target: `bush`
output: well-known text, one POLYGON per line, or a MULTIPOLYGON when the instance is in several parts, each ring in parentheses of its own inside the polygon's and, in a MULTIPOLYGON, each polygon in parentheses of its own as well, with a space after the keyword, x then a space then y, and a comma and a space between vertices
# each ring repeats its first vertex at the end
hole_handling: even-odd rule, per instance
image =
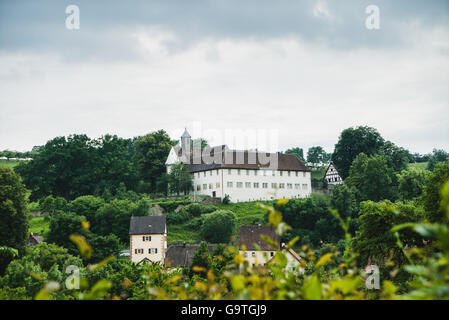
POLYGON ((202 214, 203 212, 203 208, 201 204, 197 203, 192 203, 185 207, 184 207, 182 211, 184 211, 190 214, 191 215, 196 217, 202 214))
POLYGON ((203 217, 198 217, 193 219, 188 223, 187 223, 186 227, 191 230, 199 231, 203 223, 203 217))
POLYGON ((183 210, 179 211, 181 212, 175 213, 175 212, 167 214, 166 217, 166 221, 168 225, 181 224, 187 221, 191 218, 191 215, 187 212, 183 210))
POLYGON ((191 201, 189 200, 180 200, 178 201, 170 201, 154 202, 154 204, 157 204, 164 209, 165 212, 174 212, 179 205, 187 205, 191 203, 191 201))
POLYGON ((235 224, 235 216, 233 212, 228 210, 219 210, 215 212, 205 215, 204 221, 201 227, 200 233, 202 238, 207 241, 211 243, 228 243, 234 230, 235 224))
POLYGON ((230 203, 231 202, 230 199, 229 195, 226 194, 222 200, 222 203, 226 205, 230 203))

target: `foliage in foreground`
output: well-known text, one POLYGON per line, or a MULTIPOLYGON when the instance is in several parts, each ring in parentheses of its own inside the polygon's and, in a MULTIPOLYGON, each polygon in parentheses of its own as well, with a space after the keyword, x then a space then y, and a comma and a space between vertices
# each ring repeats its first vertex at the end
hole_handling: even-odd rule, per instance
MULTIPOLYGON (((185 275, 178 269, 169 269, 156 264, 142 266, 142 275, 133 282, 129 279, 124 282, 130 287, 134 285, 132 299, 310 299, 314 300, 323 299, 449 299, 449 228, 446 224, 408 223, 396 226, 390 230, 396 240, 396 245, 407 261, 403 269, 411 276, 410 289, 405 293, 400 293, 399 289, 391 280, 383 280, 380 290, 368 291, 365 281, 371 279, 356 263, 357 254, 351 248, 351 238, 347 222, 342 219, 336 211, 331 211, 344 231, 344 251, 340 252, 331 247, 328 252, 320 255, 303 245, 299 253, 302 259, 299 269, 292 271, 286 271, 287 259, 285 250, 276 252, 275 257, 264 266, 250 267, 244 260, 235 247, 227 247, 223 254, 223 260, 232 258, 232 261, 219 269, 215 267, 220 259, 218 254, 215 262, 193 267, 193 276, 185 275), (404 247, 399 232, 407 229, 413 231, 427 240, 432 252, 413 246, 404 247), (413 255, 419 257, 419 264, 414 262, 413 255)), ((92 287, 87 285, 71 294, 78 299, 118 299, 127 297, 111 293, 112 281, 101 278, 92 287)), ((278 234, 282 235, 291 228, 282 220, 282 214, 273 208, 264 206, 268 211, 269 224, 275 227, 278 234)), ((35 298, 52 298, 60 286, 53 282, 47 282, 35 298)), ((441 205, 449 217, 449 181, 441 191, 441 205)), ((88 272, 108 267, 108 260, 88 268, 88 272)), ((90 247, 83 239, 79 239, 78 246, 83 253, 90 247)), ((286 249, 290 249, 299 238, 296 237, 286 245, 286 249)), ((286 200, 279 200, 277 206, 285 205, 286 200)), ((397 273, 401 270, 393 268, 392 273, 397 273)), ((211 261, 209 257, 197 261, 211 261)), ((272 243, 272 239, 264 238, 268 243, 272 243)))

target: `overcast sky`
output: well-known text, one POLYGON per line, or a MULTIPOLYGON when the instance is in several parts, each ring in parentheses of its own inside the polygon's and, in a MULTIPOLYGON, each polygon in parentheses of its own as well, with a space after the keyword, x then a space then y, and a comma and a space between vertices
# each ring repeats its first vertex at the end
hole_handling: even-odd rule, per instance
MULTIPOLYGON (((331 153, 342 129, 359 125, 373 126, 387 139, 414 152, 426 153, 435 148, 449 149, 449 1, 313 0, 247 0, 73 1, 0 0, 0 149, 26 151, 57 136, 83 132, 93 138, 109 133, 131 138, 164 128, 176 140, 186 127, 192 132, 195 126, 206 130, 271 130, 276 137, 279 151, 296 146, 304 148, 319 144, 331 153), (66 7, 74 3, 80 8, 80 30, 70 30, 65 27, 66 7), (365 26, 367 5, 377 5, 380 9, 380 30, 368 30, 365 26)), ((219 137, 203 136, 215 144, 223 143, 219 137)))

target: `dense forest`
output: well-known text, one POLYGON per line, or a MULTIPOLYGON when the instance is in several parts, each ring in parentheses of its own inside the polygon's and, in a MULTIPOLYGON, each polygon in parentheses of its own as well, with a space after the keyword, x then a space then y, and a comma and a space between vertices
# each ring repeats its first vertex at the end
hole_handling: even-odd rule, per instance
MULTIPOLYGON (((170 173, 166 174, 165 161, 171 147, 176 144, 163 129, 131 140, 109 135, 95 139, 79 134, 55 138, 25 154, 14 156, 32 159, 19 162, 13 169, 0 166, 0 299, 275 299, 411 299, 415 298, 438 299, 449 298, 448 272, 449 250, 449 154, 443 150, 434 150, 428 155, 413 154, 390 141, 386 141, 375 128, 362 126, 343 130, 332 153, 327 153, 320 145, 310 148, 305 156, 302 148, 296 147, 285 151, 311 166, 313 173, 320 170, 318 164, 333 161, 345 183, 336 187, 328 194, 314 193, 309 198, 247 203, 230 203, 226 199, 215 205, 197 203, 184 192, 191 187, 191 178, 185 166, 180 165, 170 173), (128 232, 130 217, 149 215, 154 204, 162 208, 166 216, 170 243, 183 242, 201 242, 191 266, 168 272, 169 267, 157 264, 135 264, 119 254, 130 245, 128 232), (279 251, 271 262, 258 269, 249 267, 238 252, 237 239, 240 225, 268 224, 274 226, 286 248, 293 248, 302 259, 301 270, 295 272, 285 271, 286 259, 285 252, 279 251), (379 266, 381 285, 379 289, 367 289, 365 267, 371 264, 379 266), (65 285, 70 276, 65 272, 68 266, 78 266, 81 279, 80 288, 74 290, 65 285), (44 236, 45 241, 37 245, 27 246, 30 229, 44 236), (211 254, 207 248, 207 243, 220 243, 211 254), (425 164, 416 168, 415 163, 425 164)), ((14 158, 8 150, 1 154, 7 158, 14 158)), ((317 180, 323 180, 321 175, 312 175, 317 180)), ((199 139, 201 144, 207 144, 207 140, 199 139)))

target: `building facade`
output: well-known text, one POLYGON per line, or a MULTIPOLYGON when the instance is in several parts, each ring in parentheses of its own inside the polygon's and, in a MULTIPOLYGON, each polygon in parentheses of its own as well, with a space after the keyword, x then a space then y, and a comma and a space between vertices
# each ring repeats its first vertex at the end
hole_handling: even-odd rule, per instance
POLYGON ((129 233, 130 235, 130 257, 131 261, 138 263, 145 261, 158 262, 164 263, 167 247, 167 239, 166 216, 131 216, 129 233))
POLYGON ((343 180, 338 173, 338 171, 334 164, 332 163, 330 163, 328 168, 327 168, 325 176, 325 180, 327 181, 328 185, 338 185, 343 184, 343 180))
POLYGON ((191 152, 190 136, 186 130, 181 138, 181 143, 171 149, 166 162, 167 172, 169 174, 172 164, 183 163, 188 165, 193 178, 193 187, 190 194, 206 195, 223 199, 227 194, 232 202, 271 200, 286 198, 304 198, 310 195, 312 191, 310 170, 294 155, 266 153, 251 151, 242 151, 230 150, 226 145, 212 148, 207 152, 200 150, 195 157, 195 149, 191 152), (275 159, 275 164, 263 162, 259 159, 262 153, 266 159, 275 159))
POLYGON ((243 256, 245 261, 247 261, 249 266, 254 267, 258 265, 263 265, 273 258, 274 258, 276 251, 279 250, 279 238, 276 234, 274 228, 270 226, 257 226, 240 226, 239 253, 243 256), (275 242, 278 246, 274 247, 261 238, 262 235, 268 237, 275 242))

